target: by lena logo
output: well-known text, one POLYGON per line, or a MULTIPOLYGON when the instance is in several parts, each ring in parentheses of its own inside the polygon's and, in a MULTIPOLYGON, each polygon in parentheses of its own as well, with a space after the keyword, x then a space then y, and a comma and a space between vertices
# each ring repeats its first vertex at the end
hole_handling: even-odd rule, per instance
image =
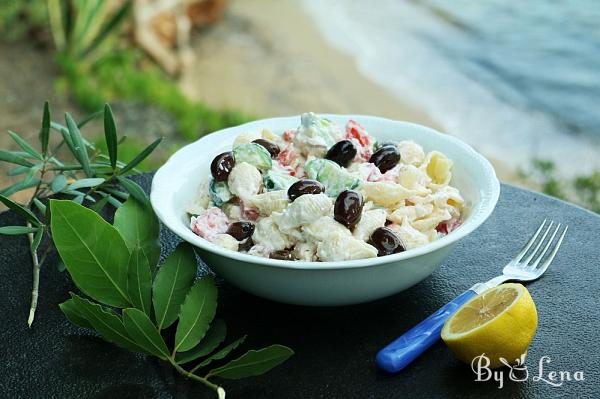
POLYGON ((499 359, 507 368, 493 370, 489 368, 490 360, 484 353, 474 358, 471 363, 471 367, 476 376, 475 381, 488 381, 492 380, 498 382, 498 388, 502 389, 507 378, 511 381, 518 382, 526 381, 530 379, 534 382, 544 383, 556 387, 560 387, 567 382, 579 382, 584 381, 584 371, 574 371, 574 372, 562 370, 558 371, 554 370, 549 371, 547 366, 552 362, 550 356, 544 355, 539 359, 537 373, 530 374, 528 367, 524 364, 525 358, 524 354, 513 362, 510 362, 503 358, 499 359))

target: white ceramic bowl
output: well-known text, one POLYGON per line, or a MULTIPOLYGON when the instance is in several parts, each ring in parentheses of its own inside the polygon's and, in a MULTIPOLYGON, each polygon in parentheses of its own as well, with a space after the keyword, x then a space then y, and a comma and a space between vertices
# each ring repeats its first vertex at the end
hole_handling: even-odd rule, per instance
POLYGON ((458 188, 468 203, 464 222, 459 228, 443 238, 424 246, 401 253, 382 257, 340 262, 294 262, 262 258, 226 250, 199 237, 191 231, 185 209, 197 192, 200 182, 210 176, 210 163, 217 154, 231 150, 235 137, 243 132, 268 128, 277 134, 300 125, 300 116, 266 119, 218 131, 180 149, 157 172, 152 183, 151 202, 160 220, 175 234, 197 247, 200 256, 212 270, 231 283, 246 291, 265 298, 286 303, 321 306, 357 304, 392 295, 410 287, 427 277, 439 266, 460 241, 485 221, 494 209, 499 195, 499 183, 490 163, 466 144, 453 137, 419 125, 376 117, 355 115, 326 115, 343 126, 351 118, 357 120, 379 141, 412 139, 423 147, 425 151, 438 150, 454 161, 452 185, 458 188))

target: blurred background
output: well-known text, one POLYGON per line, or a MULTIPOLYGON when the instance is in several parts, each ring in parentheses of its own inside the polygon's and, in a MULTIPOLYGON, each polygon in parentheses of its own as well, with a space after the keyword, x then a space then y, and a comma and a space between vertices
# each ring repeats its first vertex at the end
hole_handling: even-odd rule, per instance
MULTIPOLYGON (((600 2, 593 0, 564 1, 384 0, 279 1, 269 0, 0 0, 0 149, 17 150, 7 133, 10 128, 29 139, 38 136, 44 100, 49 100, 54 120, 67 111, 80 118, 101 109, 106 101, 112 105, 121 135, 127 135, 119 150, 124 159, 134 155, 160 135, 167 139, 143 166, 144 171, 156 169, 176 148, 205 134, 256 118, 314 112, 371 114, 425 124, 466 141, 491 160, 503 181, 542 191, 600 212, 600 11, 600 2)), ((101 121, 86 126, 84 135, 101 146, 101 121)), ((0 188, 13 182, 4 163, 0 162, 0 188)))

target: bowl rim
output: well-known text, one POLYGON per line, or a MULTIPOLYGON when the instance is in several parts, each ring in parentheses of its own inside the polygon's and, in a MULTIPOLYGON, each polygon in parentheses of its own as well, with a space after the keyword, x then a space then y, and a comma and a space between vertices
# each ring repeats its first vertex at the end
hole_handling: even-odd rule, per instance
POLYGON ((372 120, 379 123, 388 123, 399 124, 412 128, 417 129, 426 134, 435 134, 440 139, 458 147, 466 154, 481 164, 483 172, 488 179, 487 187, 478 187, 481 193, 486 191, 487 195, 482 197, 478 211, 471 214, 467 221, 458 228, 447 235, 423 246, 399 253, 380 257, 343 261, 312 262, 306 261, 287 261, 260 257, 228 250, 210 242, 194 234, 186 225, 183 231, 178 224, 174 226, 163 207, 169 204, 165 202, 165 196, 161 197, 162 192, 161 187, 169 185, 168 174, 173 167, 206 138, 217 135, 227 135, 235 130, 266 128, 271 124, 296 121, 300 120, 300 115, 276 117, 256 120, 239 125, 219 130, 206 135, 176 151, 156 172, 153 178, 150 198, 153 209, 162 223, 177 236, 195 246, 220 256, 265 267, 306 270, 327 270, 360 268, 381 265, 419 257, 428 254, 457 242, 471 233, 487 220, 493 211, 499 198, 500 190, 500 185, 493 167, 485 157, 476 151, 468 144, 453 136, 438 131, 432 128, 414 123, 375 116, 356 114, 337 114, 319 113, 318 115, 329 118, 338 119, 372 120))

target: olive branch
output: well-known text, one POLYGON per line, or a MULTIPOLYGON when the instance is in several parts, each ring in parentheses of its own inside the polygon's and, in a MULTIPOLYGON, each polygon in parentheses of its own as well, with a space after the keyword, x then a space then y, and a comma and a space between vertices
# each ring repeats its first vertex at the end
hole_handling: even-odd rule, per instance
POLYGON ((118 148, 125 138, 117 140, 117 130, 111 107, 107 103, 102 111, 96 112, 76 123, 70 113, 65 113, 65 125, 51 121, 49 103, 45 102, 39 137, 39 146, 35 147, 14 131, 7 132, 19 147, 20 151, 0 150, 0 160, 15 166, 8 171, 8 176, 24 176, 21 180, 0 190, 0 202, 20 215, 25 221, 24 225, 0 227, 0 234, 13 235, 25 234, 29 241, 33 272, 31 303, 27 322, 30 328, 34 321, 39 294, 40 270, 53 246, 49 226, 51 218, 46 199, 51 196, 58 195, 80 204, 87 200, 92 210, 99 212, 108 204, 118 208, 130 196, 144 201, 145 194, 139 185, 126 177, 128 174, 138 172, 135 168, 152 153, 163 139, 157 139, 127 163, 118 159, 118 148), (104 154, 82 136, 80 130, 93 119, 102 115, 104 119, 104 134, 108 155, 104 154), (34 188, 27 203, 20 204, 8 198, 14 193, 34 188), (70 155, 69 161, 59 159, 58 155, 65 147, 70 155))

